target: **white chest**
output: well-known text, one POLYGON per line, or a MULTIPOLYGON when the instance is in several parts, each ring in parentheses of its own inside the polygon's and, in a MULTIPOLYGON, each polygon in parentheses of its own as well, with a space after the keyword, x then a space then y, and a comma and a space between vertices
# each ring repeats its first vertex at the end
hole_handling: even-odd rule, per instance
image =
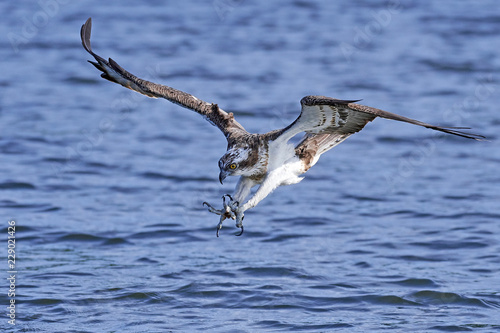
POLYGON ((302 178, 298 176, 304 172, 304 167, 302 162, 296 155, 294 145, 288 143, 270 142, 269 147, 269 151, 268 168, 267 173, 269 178, 273 178, 273 181, 280 185, 288 185, 300 182, 302 178))

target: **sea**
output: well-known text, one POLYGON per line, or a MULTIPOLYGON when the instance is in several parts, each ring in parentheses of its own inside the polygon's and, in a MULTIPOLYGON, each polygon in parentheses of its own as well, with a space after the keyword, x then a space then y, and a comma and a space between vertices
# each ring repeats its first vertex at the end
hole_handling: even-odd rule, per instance
POLYGON ((0 2, 0 213, 1 247, 5 256, 0 266, 0 331, 7 332, 500 332, 500 151, 498 141, 500 118, 500 14, 498 1, 364 0, 258 0, 114 1, 22 0, 0 2), (323 95, 343 99, 363 99, 358 102, 436 125, 466 127, 487 140, 474 141, 391 120, 377 119, 323 156, 299 184, 280 187, 244 216, 245 233, 239 238, 233 221, 226 220, 218 238, 215 230, 220 217, 208 212, 203 201, 221 208, 223 195, 234 191, 237 177, 228 177, 222 186, 218 180, 218 161, 228 145, 221 132, 195 113, 162 99, 151 99, 101 78, 80 42, 80 26, 92 16, 92 47, 102 58, 110 57, 134 75, 179 89, 231 112, 249 132, 262 133, 287 126, 300 115, 300 99, 307 95, 323 95))

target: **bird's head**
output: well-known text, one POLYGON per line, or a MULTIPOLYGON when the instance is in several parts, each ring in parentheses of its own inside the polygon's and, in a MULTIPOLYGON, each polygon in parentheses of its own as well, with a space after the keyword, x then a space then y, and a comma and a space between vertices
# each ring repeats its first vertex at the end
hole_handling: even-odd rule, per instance
POLYGON ((249 147, 230 148, 219 160, 219 170, 220 168, 219 180, 222 184, 224 180, 227 176, 250 176, 254 173, 255 165, 258 160, 258 152, 253 150, 249 147))

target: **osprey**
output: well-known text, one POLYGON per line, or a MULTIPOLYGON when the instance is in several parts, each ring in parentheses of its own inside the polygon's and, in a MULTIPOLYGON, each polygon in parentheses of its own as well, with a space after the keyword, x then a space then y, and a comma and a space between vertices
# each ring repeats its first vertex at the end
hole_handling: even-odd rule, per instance
POLYGON ((90 44, 91 26, 91 18, 81 27, 81 37, 83 46, 97 61, 88 61, 102 72, 101 77, 152 98, 164 98, 174 103, 197 112, 222 131, 227 140, 227 151, 219 160, 219 180, 221 184, 227 176, 240 176, 233 195, 223 195, 223 209, 217 209, 204 201, 210 212, 220 215, 220 220, 216 228, 217 238, 223 222, 227 218, 236 220, 236 227, 240 228, 239 236, 244 232, 243 225, 244 212, 254 207, 279 186, 295 184, 303 180, 300 176, 309 170, 318 160, 321 155, 363 128, 367 123, 378 117, 404 122, 475 140, 482 140, 484 136, 460 131, 463 127, 440 127, 367 106, 356 104, 359 100, 343 100, 322 96, 305 96, 301 101, 302 108, 299 117, 287 127, 262 134, 253 134, 248 132, 234 118, 233 114, 225 112, 216 104, 208 103, 199 99, 192 95, 167 86, 140 79, 124 69, 111 59, 106 60, 93 52, 90 44), (305 133, 299 144, 288 143, 290 139, 300 133, 305 133), (259 186, 253 195, 245 201, 255 186, 259 186))

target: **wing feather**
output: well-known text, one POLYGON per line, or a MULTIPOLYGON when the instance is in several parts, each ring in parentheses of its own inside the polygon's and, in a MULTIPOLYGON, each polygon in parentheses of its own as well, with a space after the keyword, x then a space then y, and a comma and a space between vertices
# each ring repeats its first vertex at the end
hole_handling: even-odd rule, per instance
POLYGON ((445 127, 433 125, 382 110, 354 103, 359 100, 341 100, 323 96, 306 96, 301 100, 302 110, 298 118, 291 124, 287 127, 274 133, 274 139, 287 141, 298 133, 305 132, 308 134, 352 134, 361 130, 369 122, 379 117, 404 122, 463 137, 480 141, 484 139, 484 136, 466 132, 460 130, 469 128, 463 127, 445 127))
POLYGON ((383 118, 404 122, 446 133, 462 137, 479 141, 484 141, 485 137, 481 135, 465 132, 459 130, 466 129, 471 129, 467 127, 446 127, 438 126, 430 124, 409 118, 396 114, 375 108, 362 105, 354 103, 350 103, 346 106, 355 111, 361 112, 383 118))
POLYGON ((341 143, 351 135, 359 131, 369 122, 378 117, 399 121, 474 140, 482 141, 486 138, 481 135, 460 131, 467 127, 445 127, 433 125, 382 110, 362 105, 356 104, 357 100, 341 100, 323 96, 306 96, 301 100, 302 110, 298 118, 286 128, 270 133, 270 140, 278 142, 285 142, 299 133, 303 132, 307 133, 295 148, 295 153, 303 162, 306 170, 315 164, 321 154, 341 143))
POLYGON ((236 136, 247 133, 243 127, 235 120, 232 113, 228 113, 219 108, 217 104, 208 103, 199 99, 192 95, 165 85, 159 84, 145 80, 139 78, 125 70, 112 59, 106 60, 93 52, 90 41, 92 22, 90 17, 82 26, 81 31, 81 36, 82 44, 86 51, 93 56, 96 61, 88 61, 102 72, 101 77, 108 80, 119 84, 127 88, 153 98, 164 98, 183 107, 190 109, 204 116, 209 122, 217 127, 221 130, 229 141, 236 136))
POLYGON ((298 134, 302 132, 309 134, 351 134, 359 131, 369 122, 376 118, 376 115, 357 111, 349 108, 348 105, 359 100, 342 100, 320 96, 306 96, 301 101, 302 108, 301 113, 295 121, 284 129, 275 132, 273 139, 286 141, 298 134))

